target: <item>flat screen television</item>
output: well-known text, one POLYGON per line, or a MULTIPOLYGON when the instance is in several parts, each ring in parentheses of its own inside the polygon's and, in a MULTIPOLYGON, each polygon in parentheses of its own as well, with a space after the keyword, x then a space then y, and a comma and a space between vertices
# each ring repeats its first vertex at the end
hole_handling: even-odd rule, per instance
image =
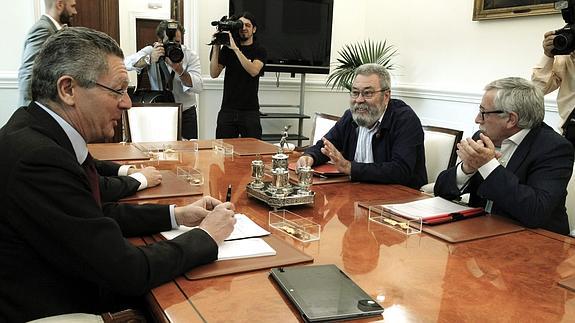
POLYGON ((333 11, 333 0, 229 0, 229 15, 240 14, 246 11, 252 13, 257 21, 256 40, 267 50, 267 61, 263 71, 275 72, 329 74, 333 11))

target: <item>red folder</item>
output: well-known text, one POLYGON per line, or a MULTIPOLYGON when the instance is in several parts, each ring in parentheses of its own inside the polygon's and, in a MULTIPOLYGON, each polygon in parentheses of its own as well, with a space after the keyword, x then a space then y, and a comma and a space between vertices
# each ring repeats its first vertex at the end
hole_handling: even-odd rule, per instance
MULTIPOLYGON (((341 172, 332 164, 328 163, 324 164, 313 167, 314 175, 321 176, 340 176, 345 175, 345 174, 341 172)), ((291 170, 295 171, 296 169, 296 163, 289 163, 288 168, 291 170)))
POLYGON ((482 215, 486 212, 481 208, 475 208, 469 210, 453 213, 437 215, 435 216, 426 218, 422 220, 422 224, 432 225, 461 220, 464 219, 482 215))

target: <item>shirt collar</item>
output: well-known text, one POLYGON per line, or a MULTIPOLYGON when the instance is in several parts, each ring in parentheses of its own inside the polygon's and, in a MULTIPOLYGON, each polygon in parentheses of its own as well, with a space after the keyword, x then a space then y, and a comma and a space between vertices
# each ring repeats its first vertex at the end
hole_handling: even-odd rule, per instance
POLYGON ((502 143, 502 144, 507 143, 513 143, 518 146, 520 145, 520 144, 531 130, 532 129, 521 129, 521 130, 508 138, 504 139, 502 143))
POLYGON ((36 100, 36 103, 50 115, 61 127, 64 131, 68 137, 71 143, 78 162, 80 165, 84 162, 88 154, 88 150, 87 145, 84 139, 77 130, 73 128, 70 124, 53 111, 42 104, 36 100))
POLYGON ((42 14, 45 16, 49 18, 55 26, 57 30, 61 30, 64 26, 68 26, 66 24, 62 25, 56 21, 53 17, 48 14, 42 14))

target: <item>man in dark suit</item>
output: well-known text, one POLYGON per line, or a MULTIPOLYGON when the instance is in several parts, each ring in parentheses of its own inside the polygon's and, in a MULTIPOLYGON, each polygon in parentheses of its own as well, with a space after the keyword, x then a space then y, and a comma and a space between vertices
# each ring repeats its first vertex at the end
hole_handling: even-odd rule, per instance
POLYGON ((569 226, 565 208, 566 188, 573 169, 574 154, 573 145, 543 122, 545 112, 543 94, 535 85, 521 78, 506 78, 492 82, 486 86, 478 114, 475 120, 481 130, 471 138, 464 139, 458 145, 457 153, 462 162, 442 172, 435 183, 435 195, 450 199, 454 199, 465 193, 470 192, 469 205, 476 207, 484 207, 487 212, 512 218, 529 228, 542 228, 562 234, 569 234, 569 226))
POLYGON ((46 13, 41 16, 39 20, 35 23, 29 31, 24 43, 21 65, 18 72, 19 88, 19 106, 27 106, 30 102, 31 98, 30 93, 30 83, 34 60, 38 52, 46 40, 64 26, 70 24, 71 20, 77 13, 75 0, 45 0, 45 7, 46 13))
MULTIPOLYGON (((46 13, 33 25, 28 34, 24 43, 24 48, 22 54, 22 60, 18 75, 19 83, 19 106, 28 106, 31 100, 30 85, 34 60, 41 47, 49 37, 65 26, 70 24, 72 19, 77 13, 75 0, 45 0, 46 13)), ((148 168, 141 170, 125 167, 121 168, 121 166, 113 162, 96 162, 98 172, 102 176, 100 179, 101 199, 106 202, 109 201, 117 201, 122 198, 135 194, 139 190, 159 185, 161 181, 161 173, 153 168, 148 168)))
POLYGON ((87 143, 112 137, 123 110, 131 108, 131 101, 127 94, 128 74, 123 62, 123 53, 115 41, 105 34, 86 28, 64 28, 48 39, 36 58, 32 79, 32 103, 27 107, 19 108, 0 131, 0 150, 4 152, 0 164, 0 202, 2 209, 0 218, 0 321, 17 322, 72 312, 100 313, 124 308, 153 288, 195 267, 216 260, 219 245, 234 229, 233 206, 207 196, 192 204, 179 207, 167 205, 135 205, 111 203, 100 204, 97 175, 87 149, 87 143), (174 239, 145 246, 134 246, 123 237, 145 235, 173 228, 180 224, 198 227, 174 239))
POLYGON ((314 145, 306 149, 304 154, 297 160, 297 166, 316 166, 331 161, 339 171, 349 176, 353 181, 373 182, 385 184, 399 184, 418 189, 428 181, 425 165, 424 134, 419 118, 411 108, 403 101, 391 98, 391 85, 390 76, 385 68, 377 64, 365 64, 355 69, 355 75, 350 94, 350 107, 328 133, 314 145))

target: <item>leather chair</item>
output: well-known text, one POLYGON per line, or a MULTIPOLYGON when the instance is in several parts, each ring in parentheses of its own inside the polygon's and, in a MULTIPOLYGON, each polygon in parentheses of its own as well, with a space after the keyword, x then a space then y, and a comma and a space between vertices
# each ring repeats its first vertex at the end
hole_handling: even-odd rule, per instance
POLYGON ((171 141, 182 140, 181 131, 182 105, 178 103, 133 103, 132 108, 124 112, 125 130, 126 141, 133 142, 148 142, 171 141))
POLYGON ((423 126, 425 137, 424 142, 427 174, 428 178, 428 184, 422 186, 421 191, 433 194, 433 187, 436 179, 440 172, 450 167, 454 166, 457 160, 457 156, 456 152, 457 148, 457 143, 461 141, 464 131, 440 127, 430 126, 423 126))
POLYGON ((340 117, 324 113, 316 112, 314 118, 312 129, 310 137, 310 141, 309 145, 313 145, 325 135, 336 123, 340 118, 340 117))
POLYGON ((137 310, 132 309, 128 309, 114 313, 105 313, 101 315, 82 313, 73 313, 51 316, 27 322, 29 323, 145 323, 146 319, 144 315, 137 310))

